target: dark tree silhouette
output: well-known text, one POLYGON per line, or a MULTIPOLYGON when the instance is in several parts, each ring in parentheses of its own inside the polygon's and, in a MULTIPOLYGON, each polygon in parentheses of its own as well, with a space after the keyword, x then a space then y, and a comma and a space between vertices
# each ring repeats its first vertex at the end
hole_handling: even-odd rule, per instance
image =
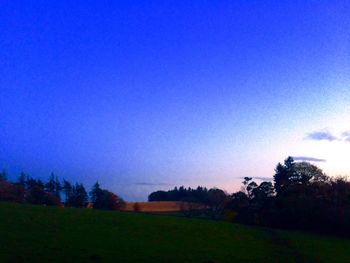
POLYGON ((60 193, 62 189, 62 188, 57 176, 55 176, 52 172, 49 179, 49 181, 45 184, 45 188, 46 192, 50 193, 60 200, 60 193))
POLYGON ((292 228, 350 236, 350 182, 345 178, 331 178, 324 174, 322 170, 316 166, 307 162, 294 162, 293 157, 288 157, 283 164, 278 163, 275 170, 274 183, 268 182, 262 182, 258 184, 249 177, 245 177, 242 186, 242 190, 233 194, 227 198, 224 192, 218 189, 204 190, 200 188, 194 189, 182 187, 167 191, 158 191, 154 192, 149 195, 149 201, 179 201, 194 200, 208 205, 208 215, 214 218, 221 218, 222 213, 227 215, 231 213, 232 217, 237 222, 248 224, 253 224, 283 228, 292 228), (218 211, 213 215, 209 213, 213 211, 218 211))
POLYGON ((55 192, 55 177, 53 173, 52 172, 48 181, 45 185, 45 190, 50 193, 54 194, 55 192))
POLYGON ((96 209, 117 210, 121 209, 124 205, 124 201, 119 197, 113 193, 108 191, 108 190, 101 189, 99 184, 97 181, 92 188, 90 192, 90 198, 93 204, 93 208, 96 209))
POLYGON ((25 189, 26 189, 27 181, 27 175, 23 172, 22 171, 18 179, 18 184, 20 185, 25 189))
POLYGON ((7 181, 7 174, 5 170, 4 169, 1 173, 0 171, 0 181, 7 181))
POLYGON ((88 195, 83 185, 83 184, 76 183, 72 188, 71 196, 68 198, 67 203, 68 206, 71 206, 79 208, 86 207, 88 199, 88 195))
MULTIPOLYGON (((21 173, 16 183, 12 183, 7 180, 6 172, 0 172, 0 201, 8 201, 21 202, 46 205, 62 206, 60 199, 62 189, 65 197, 65 205, 69 206, 82 208, 87 206, 88 200, 88 195, 83 184, 77 183, 73 186, 68 180, 63 180, 63 186, 59 181, 58 177, 51 173, 49 180, 45 183, 39 179, 32 178, 23 173, 21 173)), ((95 208, 102 209, 119 210, 124 205, 124 201, 114 193, 100 188, 99 184, 97 182, 90 193, 95 208)))
POLYGON ((10 182, 3 180, 1 180, 0 183, 0 201, 5 201, 20 202, 24 202, 25 193, 25 189, 20 185, 11 184, 10 182))
POLYGON ((57 176, 55 178, 55 190, 54 195, 60 200, 61 200, 61 196, 62 186, 57 176))
POLYGON ((253 182, 251 177, 244 177, 243 185, 243 189, 242 189, 247 195, 250 199, 253 199, 254 195, 254 189, 258 187, 258 186, 254 181, 253 182))
POLYGON ((280 163, 276 166, 274 178, 274 185, 277 195, 282 193, 284 188, 289 187, 287 186, 291 183, 290 179, 293 178, 294 172, 294 165, 295 165, 294 161, 292 157, 288 157, 284 162, 284 166, 280 163))
POLYGON ((73 188, 70 182, 64 179, 63 181, 63 185, 62 189, 64 193, 65 197, 65 201, 66 205, 69 205, 69 201, 71 198, 73 194, 73 188))
POLYGON ((93 186, 89 194, 90 194, 90 198, 92 203, 94 204, 92 205, 96 208, 100 206, 99 201, 101 200, 101 196, 103 191, 100 187, 99 183, 97 181, 93 186))
POLYGON ((44 187, 44 183, 39 179, 37 180, 30 177, 29 177, 26 183, 27 194, 26 197, 26 201, 32 204, 45 204, 46 197, 46 193, 44 187))
POLYGON ((149 195, 148 200, 151 201, 179 201, 190 202, 207 204, 208 202, 208 189, 200 186, 199 185, 196 189, 188 188, 182 186, 178 188, 176 186, 173 190, 165 191, 159 191, 153 192, 149 195))

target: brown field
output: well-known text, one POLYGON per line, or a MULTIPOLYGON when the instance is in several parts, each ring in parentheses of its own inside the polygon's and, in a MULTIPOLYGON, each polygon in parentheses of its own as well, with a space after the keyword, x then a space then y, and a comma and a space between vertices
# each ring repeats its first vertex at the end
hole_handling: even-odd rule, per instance
POLYGON ((129 211, 150 212, 174 212, 186 210, 201 209, 205 208, 205 206, 200 204, 189 203, 185 202, 169 201, 156 201, 152 202, 126 202, 125 207, 122 209, 125 211, 129 211))

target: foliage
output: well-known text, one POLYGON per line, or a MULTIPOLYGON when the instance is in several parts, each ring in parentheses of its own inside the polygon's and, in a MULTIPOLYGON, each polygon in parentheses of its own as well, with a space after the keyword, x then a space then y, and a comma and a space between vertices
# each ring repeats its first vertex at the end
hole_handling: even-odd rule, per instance
POLYGON ((237 218, 237 222, 287 228, 305 229, 320 232, 332 233, 342 235, 350 235, 350 182, 342 178, 337 178, 333 179, 326 176, 321 169, 316 166, 306 162, 301 162, 295 163, 292 157, 288 157, 284 162, 284 164, 278 163, 275 170, 274 181, 274 185, 270 182, 262 182, 259 186, 251 181, 251 178, 245 178, 243 185, 244 192, 239 192, 232 195, 229 208, 238 213, 237 218))
POLYGON ((1 173, 0 171, 0 181, 7 181, 7 174, 5 170, 4 169, 1 173))
MULTIPOLYGON (((245 177, 243 182, 241 191, 229 195, 221 189, 213 188, 209 190, 200 186, 195 189, 182 187, 167 191, 157 191, 149 194, 149 201, 182 201, 183 206, 181 210, 185 216, 202 215, 215 219, 225 219, 230 213, 236 215, 230 218, 236 222, 282 228, 304 229, 350 236, 350 182, 343 178, 331 178, 326 175, 316 166, 306 162, 294 162, 293 157, 288 157, 282 164, 278 162, 272 182, 262 182, 258 184, 250 177, 245 177)), ((66 180, 61 183, 55 175, 51 174, 49 180, 45 183, 39 179, 32 178, 23 173, 19 176, 18 181, 14 183, 7 180, 6 172, 0 172, 0 201, 8 201, 56 206, 62 206, 60 199, 64 194, 65 205, 75 207, 86 207, 88 201, 88 195, 83 185, 79 183, 72 184, 66 180)), ((124 201, 118 196, 104 188, 103 190, 97 181, 90 191, 90 198, 94 209, 119 210, 124 206, 124 201)))
POLYGON ((223 215, 223 212, 227 204, 228 200, 228 196, 223 190, 215 188, 213 188, 208 191, 208 201, 207 203, 209 206, 208 212, 209 216, 213 219, 221 219, 223 215))
MULTIPOLYGON (((235 212, 234 222, 274 227, 302 229, 350 236, 350 182, 343 178, 329 178, 318 166, 305 162, 294 162, 293 157, 288 157, 283 164, 278 163, 276 167, 273 182, 262 182, 258 184, 250 177, 244 177, 241 190, 229 196, 222 190, 201 188, 194 189, 181 187, 168 191, 158 191, 150 194, 149 201, 187 201, 198 202, 208 205, 207 215, 214 219, 226 218, 228 211, 235 212)), ((192 214, 184 210, 187 216, 192 214)))
POLYGON ((208 201, 208 194, 209 190, 207 188, 199 186, 195 189, 190 188, 186 188, 182 186, 178 188, 176 186, 173 190, 165 191, 157 191, 150 194, 148 198, 149 201, 183 201, 188 202, 207 203, 208 201))
MULTIPOLYGON (((48 205, 51 206, 64 206, 61 202, 61 195, 64 194, 65 206, 77 207, 78 208, 86 207, 88 200, 88 195, 83 184, 79 183, 72 184, 68 181, 64 179, 62 184, 59 180, 58 177, 51 173, 49 180, 45 183, 39 179, 35 179, 26 175, 25 173, 21 173, 16 183, 14 183, 7 181, 7 177, 5 172, 0 172, 0 201, 8 201, 24 203, 48 205)), ((91 198, 95 204, 95 208, 117 210, 121 208, 124 204, 124 201, 119 197, 113 193, 106 190, 100 189, 98 183, 93 186, 91 198)))
POLYGON ((189 217, 205 212, 206 215, 213 219, 221 219, 223 215, 223 211, 225 207, 228 200, 228 196, 223 190, 216 188, 209 189, 198 186, 196 189, 188 188, 182 186, 178 188, 176 186, 173 190, 165 191, 158 191, 154 192, 149 195, 148 200, 152 202, 155 201, 182 201, 181 210, 185 216, 189 217), (201 204, 201 206, 195 205, 197 204, 201 204))
POLYGON ((63 190, 65 196, 65 200, 66 204, 69 204, 69 202, 72 198, 73 194, 73 187, 70 182, 64 179, 63 182, 62 190, 63 190))
POLYGON ((4 181, 0 181, 0 200, 5 201, 19 202, 23 202, 24 198, 24 193, 25 191, 23 187, 19 185, 15 185, 10 183, 11 182, 4 181))
POLYGON ((61 183, 60 182, 57 177, 52 172, 49 179, 49 180, 45 185, 45 190, 53 195, 55 195, 60 201, 60 192, 62 189, 61 183))
POLYGON ((288 188, 298 185, 309 185, 315 182, 326 182, 330 179, 323 173, 323 171, 316 166, 306 162, 295 163, 292 157, 288 157, 284 162, 284 166, 279 162, 276 168, 274 178, 275 185, 274 185, 277 195, 283 194, 284 191, 288 191, 288 188))
POLYGON ((107 190, 103 189, 101 189, 99 184, 97 181, 92 188, 90 192, 90 196, 93 206, 94 209, 116 210, 120 210, 124 205, 124 201, 119 197, 113 193, 107 190))
POLYGON ((71 187, 71 191, 66 203, 68 206, 77 207, 86 207, 88 200, 88 195, 83 185, 78 183, 75 184, 75 185, 71 187))

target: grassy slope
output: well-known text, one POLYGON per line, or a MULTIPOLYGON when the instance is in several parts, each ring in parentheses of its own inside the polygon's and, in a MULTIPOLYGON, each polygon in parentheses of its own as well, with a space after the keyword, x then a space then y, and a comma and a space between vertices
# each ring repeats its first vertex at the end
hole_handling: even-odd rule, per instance
POLYGON ((205 220, 120 212, 97 211, 85 209, 79 209, 59 208, 0 203, 0 262, 173 262, 350 262, 350 241, 295 232, 279 231, 205 220))

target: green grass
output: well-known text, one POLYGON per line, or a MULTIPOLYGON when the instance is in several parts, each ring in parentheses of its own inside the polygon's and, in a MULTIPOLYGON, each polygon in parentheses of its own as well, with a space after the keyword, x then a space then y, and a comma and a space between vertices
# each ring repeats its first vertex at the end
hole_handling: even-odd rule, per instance
POLYGON ((74 209, 0 203, 0 262, 153 262, 350 262, 350 240, 340 239, 296 232, 281 231, 206 220, 121 212, 98 211, 86 209, 74 209))

